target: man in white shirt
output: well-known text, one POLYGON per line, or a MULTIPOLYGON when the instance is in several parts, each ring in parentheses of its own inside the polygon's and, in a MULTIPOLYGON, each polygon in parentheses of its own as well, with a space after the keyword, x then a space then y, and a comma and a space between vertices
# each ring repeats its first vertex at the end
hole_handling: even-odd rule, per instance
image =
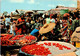
POLYGON ((8 17, 4 17, 6 18, 5 21, 5 25, 7 29, 7 31, 8 31, 10 24, 10 16, 6 16, 8 17))

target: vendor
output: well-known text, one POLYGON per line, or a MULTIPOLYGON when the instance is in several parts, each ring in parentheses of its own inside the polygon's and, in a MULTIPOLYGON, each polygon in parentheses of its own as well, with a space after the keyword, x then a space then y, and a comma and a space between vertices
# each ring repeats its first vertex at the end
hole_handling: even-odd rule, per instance
POLYGON ((50 19, 49 15, 46 15, 46 19, 45 20, 46 22, 44 23, 49 24, 50 23, 50 19))
POLYGON ((60 30, 62 33, 63 38, 65 36, 67 36, 67 26, 68 28, 67 22, 68 24, 67 20, 68 18, 67 17, 63 17, 62 22, 62 29, 60 30))
POLYGON ((80 26, 79 23, 79 17, 77 17, 75 18, 77 19, 73 20, 71 28, 72 31, 75 31, 76 27, 80 26))
POLYGON ((5 25, 7 30, 6 33, 8 31, 10 26, 9 27, 10 23, 10 16, 5 16, 5 25))
POLYGON ((26 27, 25 20, 23 12, 20 16, 22 17, 17 20, 16 25, 18 28, 18 30, 21 29, 21 33, 23 34, 26 33, 26 27))
POLYGON ((12 21, 14 20, 12 18, 10 24, 10 29, 8 30, 10 34, 16 35, 15 31, 16 29, 16 21, 12 21))
POLYGON ((34 24, 35 28, 30 34, 32 35, 36 35, 34 34, 39 31, 39 30, 42 26, 39 20, 36 20, 36 23, 34 24))
POLYGON ((33 19, 29 16, 28 15, 26 19, 25 22, 26 20, 26 25, 27 33, 30 33, 31 31, 31 19, 33 19))

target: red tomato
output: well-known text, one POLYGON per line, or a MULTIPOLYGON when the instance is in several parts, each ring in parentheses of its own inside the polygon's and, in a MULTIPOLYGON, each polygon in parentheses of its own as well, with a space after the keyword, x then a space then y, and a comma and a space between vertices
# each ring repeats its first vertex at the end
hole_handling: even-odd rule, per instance
POLYGON ((55 43, 53 43, 53 46, 57 44, 55 43))
POLYGON ((48 46, 51 46, 51 43, 48 43, 48 46))
POLYGON ((47 45, 49 44, 44 42, 45 45, 47 45))
POLYGON ((71 48, 66 48, 69 50, 71 50, 71 48))
POLYGON ((59 47, 59 50, 63 50, 63 47, 59 47))

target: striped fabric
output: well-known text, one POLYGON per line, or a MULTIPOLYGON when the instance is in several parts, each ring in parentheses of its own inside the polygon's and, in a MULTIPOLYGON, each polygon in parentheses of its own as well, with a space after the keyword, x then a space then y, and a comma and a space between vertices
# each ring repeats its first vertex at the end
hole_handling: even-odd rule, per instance
MULTIPOLYGON (((62 28, 64 28, 67 24, 67 20, 62 20, 62 28)), ((62 36, 66 36, 67 34, 67 28, 65 28, 62 33, 62 36)))

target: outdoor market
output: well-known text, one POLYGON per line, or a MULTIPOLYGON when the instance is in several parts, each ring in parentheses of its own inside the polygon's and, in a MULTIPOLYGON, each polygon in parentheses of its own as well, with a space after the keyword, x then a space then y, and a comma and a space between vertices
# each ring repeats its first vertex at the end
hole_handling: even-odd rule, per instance
POLYGON ((14 11, 13 11, 9 14, 7 11, 3 12, 1 16, 0 17, 0 26, 1 28, 0 33, 1 31, 0 37, 1 41, 0 39, 1 45, 0 43, 1 47, 1 56, 80 56, 80 7, 78 8, 72 7, 56 6, 56 8, 55 9, 51 9, 46 11, 47 10, 25 10, 17 9, 14 11))

